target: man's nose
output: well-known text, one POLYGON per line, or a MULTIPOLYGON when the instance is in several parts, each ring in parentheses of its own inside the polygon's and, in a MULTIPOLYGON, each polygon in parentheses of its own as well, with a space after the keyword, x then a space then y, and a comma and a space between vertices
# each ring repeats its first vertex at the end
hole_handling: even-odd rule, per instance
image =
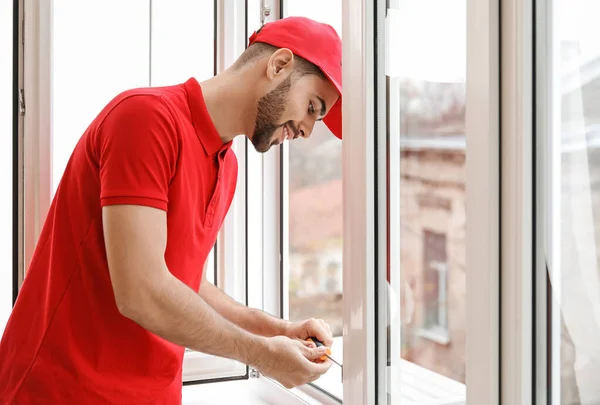
POLYGON ((308 139, 312 133, 313 128, 314 126, 314 122, 312 122, 312 125, 303 123, 302 122, 298 128, 299 130, 299 135, 306 139, 308 139))

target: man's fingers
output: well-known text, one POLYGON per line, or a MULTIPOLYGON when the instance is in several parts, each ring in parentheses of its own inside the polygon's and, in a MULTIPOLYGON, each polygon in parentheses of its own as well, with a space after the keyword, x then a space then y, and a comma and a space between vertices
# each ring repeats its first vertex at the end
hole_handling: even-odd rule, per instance
POLYGON ((322 347, 316 348, 318 347, 311 348, 307 346, 303 346, 303 348, 302 352, 306 358, 312 362, 313 362, 319 359, 324 355, 327 354, 328 347, 322 347))
POLYGON ((311 340, 301 340, 304 346, 311 348, 316 348, 316 344, 311 340))
POLYGON ((319 319, 320 322, 326 330, 328 338, 323 341, 326 346, 331 347, 332 347, 333 343, 333 336, 331 330, 330 325, 322 319, 319 319))
POLYGON ((316 319, 311 321, 308 326, 310 330, 308 331, 326 346, 330 348, 333 343, 333 338, 328 324, 324 320, 320 319, 316 319))
POLYGON ((311 370, 315 378, 313 379, 318 379, 321 375, 325 374, 331 367, 333 363, 331 360, 327 359, 327 360, 321 363, 312 363, 311 366, 311 370))
POLYGON ((326 329, 330 331, 330 327, 329 324, 322 319, 318 319, 318 320, 326 329))
POLYGON ((322 319, 318 319, 318 321, 327 332, 331 335, 331 329, 329 324, 322 319))

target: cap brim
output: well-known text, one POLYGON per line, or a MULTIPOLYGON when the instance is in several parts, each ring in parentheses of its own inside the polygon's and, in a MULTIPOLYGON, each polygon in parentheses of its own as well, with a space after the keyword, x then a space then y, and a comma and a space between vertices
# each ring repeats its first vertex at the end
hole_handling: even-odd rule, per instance
POLYGON ((340 96, 336 103, 332 107, 323 120, 324 123, 329 129, 337 138, 342 139, 342 90, 341 85, 326 72, 324 70, 324 73, 337 90, 340 96))
POLYGON ((342 111, 341 104, 342 106, 341 97, 338 100, 330 110, 323 120, 324 123, 329 129, 337 138, 342 139, 342 111))

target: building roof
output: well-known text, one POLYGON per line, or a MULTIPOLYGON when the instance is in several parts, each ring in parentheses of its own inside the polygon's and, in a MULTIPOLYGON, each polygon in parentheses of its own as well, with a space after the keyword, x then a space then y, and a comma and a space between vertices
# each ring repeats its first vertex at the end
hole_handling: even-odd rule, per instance
POLYGON ((448 136, 431 135, 409 136, 400 136, 400 146, 401 150, 465 150, 466 146, 466 138, 464 134, 458 134, 454 135, 448 136))

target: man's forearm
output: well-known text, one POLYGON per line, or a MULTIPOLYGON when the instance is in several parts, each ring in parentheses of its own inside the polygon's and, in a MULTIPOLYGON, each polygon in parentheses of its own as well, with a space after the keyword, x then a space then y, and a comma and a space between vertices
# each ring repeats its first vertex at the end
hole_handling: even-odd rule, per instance
POLYGON ((285 334, 285 329, 288 325, 288 321, 277 318, 257 309, 249 308, 239 303, 211 283, 204 281, 200 289, 199 294, 211 307, 225 318, 231 322, 251 333, 267 337, 281 335, 285 334))
POLYGON ((264 338, 254 335, 243 330, 220 315, 197 294, 166 271, 160 283, 154 283, 155 287, 141 288, 139 293, 134 296, 135 302, 129 302, 121 308, 122 313, 143 327, 159 336, 176 344, 201 352, 237 360, 246 364, 255 366, 265 348, 266 342, 264 338))

